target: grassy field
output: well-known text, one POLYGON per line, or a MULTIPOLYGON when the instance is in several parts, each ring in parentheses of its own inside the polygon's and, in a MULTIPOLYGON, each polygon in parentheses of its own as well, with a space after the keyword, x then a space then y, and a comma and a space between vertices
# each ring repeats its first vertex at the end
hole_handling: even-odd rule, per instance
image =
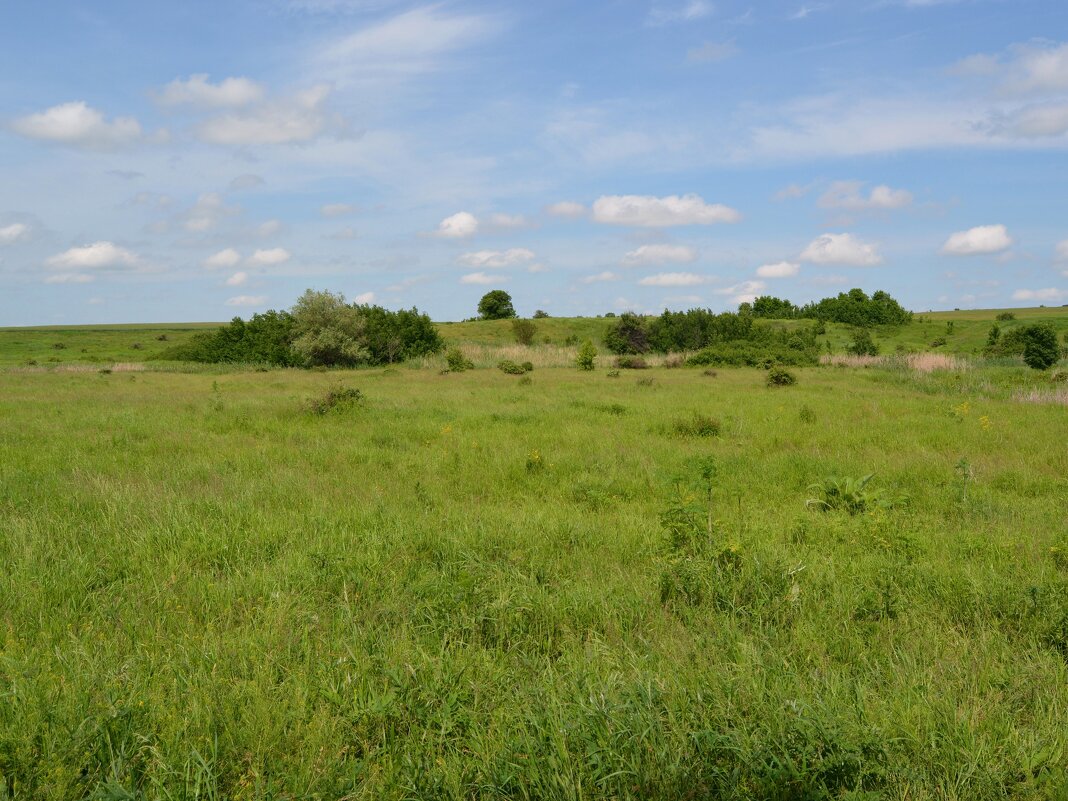
MULTIPOLYGON (((443 375, 417 366, 345 372, 98 372, 0 370, 0 799, 1064 799, 1068 793, 1068 408, 1020 399, 1052 397, 1049 379, 1017 365, 923 374, 903 368, 797 370, 798 385, 771 390, 762 371, 659 369, 610 376, 536 368, 528 383, 493 369, 443 375), (335 387, 359 388, 363 400, 320 415, 306 406, 335 387), (810 500, 839 498, 828 479, 874 478, 863 488, 837 482, 850 509, 824 510, 810 500)), ((45 342, 84 334, 48 331, 45 342)))

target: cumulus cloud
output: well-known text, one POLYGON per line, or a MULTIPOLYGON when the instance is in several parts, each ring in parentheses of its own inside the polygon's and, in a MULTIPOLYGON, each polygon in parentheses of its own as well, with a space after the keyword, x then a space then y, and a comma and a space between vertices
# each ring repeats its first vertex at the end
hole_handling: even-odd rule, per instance
POLYGON ((111 270, 132 269, 144 266, 141 258, 136 254, 109 241, 99 241, 88 245, 73 248, 49 258, 46 262, 46 266, 52 269, 65 270, 73 272, 87 270, 111 270))
POLYGON ((882 258, 876 245, 865 243, 849 233, 828 233, 820 236, 811 242, 798 257, 802 261, 820 264, 836 264, 858 266, 872 266, 882 263, 882 258))
POLYGON ((680 287, 695 286, 706 282, 706 278, 697 274, 685 272, 673 272, 669 273, 662 273, 642 278, 638 283, 643 286, 668 287, 680 287))
POLYGON ((466 238, 475 234, 479 227, 479 221, 475 216, 465 211, 461 211, 441 221, 434 235, 444 238, 466 238))
MULTIPOLYGON (((1056 43, 1045 41, 1037 41, 1013 46, 1004 54, 985 57, 985 63, 990 73, 1001 75, 1000 89, 1002 93, 1015 96, 1040 93, 1055 93, 1068 91, 1068 43, 1056 43)), ((981 55, 970 60, 972 65, 980 63, 981 55)))
POLYGON ((756 274, 761 278, 779 278, 792 277, 798 275, 800 270, 800 264, 795 262, 783 261, 766 264, 757 268, 756 274))
POLYGON ((330 218, 334 218, 344 216, 351 214, 355 211, 355 207, 351 204, 345 203, 333 203, 331 204, 325 204, 320 207, 320 213, 323 217, 330 218))
POLYGON ((463 254, 458 258, 458 262, 467 266, 478 268, 500 269, 531 261, 535 258, 535 253, 525 248, 514 248, 503 251, 485 250, 463 254))
POLYGON ((698 254, 695 249, 687 246, 666 244, 652 244, 641 246, 625 254, 622 261, 627 266, 641 266, 674 263, 691 263, 697 259, 698 254))
POLYGON ((225 305, 233 307, 255 307, 264 305, 268 297, 260 295, 258 296, 240 295, 226 299, 225 305))
POLYGON ((30 230, 28 225, 21 223, 14 223, 0 228, 0 245, 9 245, 27 237, 30 230))
POLYGON ((1068 299, 1068 290, 1056 288, 1046 288, 1037 290, 1025 289, 1019 289, 1014 292, 1012 296, 1013 300, 1021 301, 1042 302, 1060 302, 1068 299))
POLYGON ((222 269, 234 267, 240 262, 241 258, 240 253, 236 250, 232 248, 226 248, 206 258, 203 263, 204 267, 210 269, 222 269))
POLYGON ((373 290, 356 295, 354 299, 353 299, 356 304, 364 305, 374 303, 376 296, 373 290))
POLYGON ((629 195, 619 196, 602 196, 593 204, 593 219, 599 223, 648 227, 662 227, 686 225, 706 225, 720 223, 734 223, 742 218, 736 210, 721 204, 708 204, 696 193, 683 196, 670 196, 662 197, 629 195))
POLYGON ((954 233, 948 238, 941 250, 942 254, 957 255, 977 255, 998 253, 1007 249, 1011 246, 1013 241, 1009 235, 1005 225, 999 225, 978 226, 968 230, 954 233))
POLYGON ((257 250, 248 258, 246 263, 252 266, 275 266, 286 262, 291 258, 291 254, 285 249, 280 247, 271 249, 261 249, 257 250))
POLYGON ((875 186, 866 196, 862 191, 864 183, 857 181, 839 181, 832 184, 819 200, 818 204, 821 208, 842 209, 853 211, 884 210, 900 209, 911 204, 914 196, 904 189, 894 189, 885 185, 875 186))
POLYGON ((553 216, 574 219, 585 217, 588 212, 586 206, 580 203, 571 201, 561 201, 550 205, 546 209, 547 213, 553 216))
POLYGON ((1017 110, 1001 119, 997 120, 994 125, 995 130, 1010 133, 1025 139, 1034 139, 1061 136, 1068 131, 1068 104, 1031 105, 1017 110))
POLYGON ((226 280, 226 286, 239 286, 245 284, 249 277, 247 272, 240 271, 235 273, 226 280))
POLYGON ((587 276, 581 279, 583 284, 589 284, 601 282, 605 282, 617 280, 618 276, 610 271, 604 271, 594 275, 587 276))
POLYGON ((197 134, 206 142, 223 145, 241 146, 250 145, 279 145, 306 142, 318 137, 326 128, 330 119, 323 108, 331 89, 324 85, 317 85, 287 98, 262 103, 245 110, 237 110, 206 120, 197 127, 197 134))
POLYGON ((528 226, 528 222, 524 216, 520 215, 510 215, 502 213, 495 213, 490 216, 489 225, 493 228, 501 230, 509 230, 523 228, 528 226))
POLYGON ((738 304, 747 302, 752 303, 766 287, 766 283, 758 280, 748 280, 732 286, 714 290, 717 294, 730 296, 731 301, 738 304))
POLYGON ((236 206, 227 206, 221 194, 213 192, 200 195, 195 203, 184 215, 184 226, 186 230, 197 233, 206 231, 216 226, 219 221, 226 217, 233 216, 240 212, 240 208, 236 206))
POLYGON ((10 126, 13 131, 27 138, 71 146, 95 149, 113 149, 134 143, 142 138, 142 129, 138 121, 131 117, 120 117, 108 122, 102 112, 89 106, 83 100, 54 106, 43 112, 16 119, 10 126))
POLYGON ((246 106, 262 100, 264 93, 262 85, 243 77, 229 77, 215 84, 210 83, 208 74, 192 74, 187 80, 177 79, 164 86, 157 96, 161 104, 168 106, 188 105, 203 108, 228 108, 246 106))
POLYGON ((486 285, 503 282, 507 280, 505 276, 490 274, 481 271, 464 275, 459 279, 462 284, 486 285))

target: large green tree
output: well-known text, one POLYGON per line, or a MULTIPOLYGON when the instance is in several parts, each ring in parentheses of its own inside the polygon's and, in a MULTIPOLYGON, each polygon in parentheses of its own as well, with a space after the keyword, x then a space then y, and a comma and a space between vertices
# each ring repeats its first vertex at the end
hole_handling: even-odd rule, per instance
POLYGON ((479 317, 484 320, 510 319, 518 317, 513 306, 511 296, 503 290, 492 290, 484 295, 479 302, 478 307, 479 317))

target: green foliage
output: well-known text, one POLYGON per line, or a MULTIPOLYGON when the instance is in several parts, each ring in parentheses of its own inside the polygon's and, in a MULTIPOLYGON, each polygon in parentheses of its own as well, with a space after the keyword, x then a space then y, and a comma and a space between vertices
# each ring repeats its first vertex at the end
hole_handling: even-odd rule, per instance
POLYGON ((297 366, 300 362, 300 357, 291 346, 294 335, 294 320, 289 312, 273 310, 253 315, 247 322, 238 317, 233 318, 230 324, 209 332, 197 333, 184 343, 169 347, 155 358, 163 360, 187 361, 207 363, 261 363, 282 366, 297 366))
POLYGON ((904 499, 891 497, 881 490, 871 489, 867 487, 874 474, 869 474, 860 478, 842 477, 829 477, 820 482, 810 485, 809 490, 818 494, 805 502, 808 507, 826 511, 845 511, 852 516, 876 509, 889 510, 902 503, 904 499))
POLYGON ((1010 311, 1005 311, 997 314, 995 319, 998 321, 1011 321, 1016 319, 1016 314, 1010 311))
POLYGON ((576 360, 578 368, 585 371, 592 371, 595 367, 595 359, 597 355, 597 349, 590 340, 586 340, 579 349, 576 360))
POLYGON ((817 302, 806 304, 798 313, 799 317, 810 318, 862 327, 870 327, 876 325, 904 325, 912 321, 913 314, 902 307, 894 298, 884 291, 877 291, 870 297, 859 288, 855 288, 846 293, 841 293, 836 297, 823 299, 817 302))
POLYGON ((790 386, 796 384, 797 380, 795 375, 781 366, 774 366, 768 372, 766 379, 766 383, 768 387, 785 386, 790 386))
POLYGON ((474 365, 472 361, 468 359, 460 348, 450 348, 446 354, 446 361, 449 371, 454 372, 465 372, 463 371, 474 369, 474 365))
POLYGON ((501 360, 496 367, 507 374, 518 375, 522 375, 533 370, 533 364, 528 361, 521 364, 515 362, 511 360, 501 360))
POLYGON ((539 309, 534 312, 533 317, 535 319, 546 319, 550 317, 550 316, 546 311, 539 309))
POLYGON ((649 366, 643 357, 635 355, 623 355, 615 357, 614 366, 618 369, 647 369, 649 366))
POLYGON ((492 290, 484 295, 480 300, 477 308, 480 319, 487 320, 509 319, 517 317, 511 297, 505 290, 492 290))
POLYGON ((754 317, 773 319, 796 319, 799 315, 800 309, 788 300, 780 299, 772 296, 764 295, 755 299, 751 305, 750 310, 754 317))
POLYGON ((359 389, 337 385, 320 396, 310 399, 306 403, 307 410, 313 414, 321 416, 333 412, 342 411, 360 403, 364 396, 359 389))
POLYGON ((1037 324, 1021 328, 1024 344, 1023 358, 1025 363, 1034 370, 1045 370, 1056 364, 1060 357, 1060 350, 1055 329, 1050 324, 1037 324))
POLYGON ((707 415, 695 413, 690 417, 676 420, 672 425, 672 430, 675 435, 683 437, 718 437, 722 428, 720 421, 707 415))
POLYGON ((307 289, 292 308, 293 328, 293 350, 299 355, 306 366, 333 366, 352 367, 369 360, 369 353, 363 344, 364 322, 357 308, 346 304, 343 294, 307 289))
POLYGON ((632 312, 625 312, 616 319, 608 327, 605 332, 603 341, 606 348, 612 353, 621 355, 628 354, 643 354, 650 350, 649 336, 644 318, 632 312))
POLYGON ((848 353, 858 356, 877 356, 879 352, 879 348, 868 329, 857 329, 852 335, 850 343, 846 349, 848 353))
POLYGON ((446 347, 443 339, 428 315, 421 313, 416 309, 391 311, 380 306, 364 305, 355 308, 362 325, 361 344, 367 352, 367 360, 373 364, 386 364, 433 355, 442 351, 446 347))
POLYGON ((537 325, 530 320, 516 319, 512 321, 512 329, 517 343, 526 346, 532 346, 537 330, 537 325))

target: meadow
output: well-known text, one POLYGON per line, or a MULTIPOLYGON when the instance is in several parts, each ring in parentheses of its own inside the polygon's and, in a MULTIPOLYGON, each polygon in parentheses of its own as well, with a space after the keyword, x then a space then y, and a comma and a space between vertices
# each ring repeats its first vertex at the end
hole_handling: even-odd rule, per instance
MULTIPOLYGON (((605 355, 592 373, 574 369, 562 340, 581 323, 546 320, 527 376, 509 376, 489 366, 509 343, 503 323, 459 323, 441 326, 450 344, 463 343, 481 369, 442 375, 440 358, 386 368, 318 371, 152 363, 144 352, 194 332, 189 326, 0 332, 0 517, 0 799, 1064 799, 1068 790, 1068 406, 1051 377, 1007 360, 923 372, 901 361, 797 369, 795 386, 767 387, 763 369, 655 368, 612 375, 605 355)), ((966 354, 981 346, 993 314, 970 319, 950 313, 877 335, 888 347, 940 335, 955 320, 946 351, 966 354)), ((1062 310, 1035 310, 1066 327, 1062 310)))

